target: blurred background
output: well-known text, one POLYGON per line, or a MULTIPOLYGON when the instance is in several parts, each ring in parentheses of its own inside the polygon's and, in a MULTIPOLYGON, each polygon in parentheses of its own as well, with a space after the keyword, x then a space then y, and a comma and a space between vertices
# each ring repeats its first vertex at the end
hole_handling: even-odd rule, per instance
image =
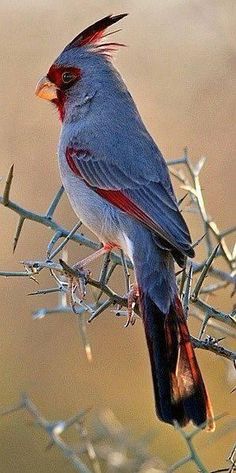
MULTIPOLYGON (((0 119, 1 159, 0 174, 5 179, 11 164, 15 162, 15 175, 12 188, 12 199, 27 208, 44 213, 60 184, 56 155, 56 150, 60 126, 56 112, 49 104, 33 97, 35 85, 62 49, 77 33, 96 20, 110 13, 130 12, 129 16, 121 23, 122 31, 116 35, 116 40, 128 44, 116 54, 115 60, 137 104, 145 123, 167 158, 180 157, 184 146, 188 145, 193 161, 205 154, 207 161, 202 176, 202 186, 207 209, 221 229, 232 226, 235 214, 236 84, 236 5, 234 0, 116 0, 44 0, 30 0, 12 1, 0 0, 1 40, 0 45, 1 63, 0 90, 1 110, 0 119)), ((63 418, 71 415, 80 408, 92 407, 95 413, 108 407, 137 437, 153 429, 155 436, 150 448, 153 453, 162 457, 168 465, 187 453, 182 440, 171 428, 155 420, 150 371, 141 322, 125 330, 123 320, 115 318, 110 311, 104 314, 88 327, 93 354, 93 364, 88 364, 81 344, 75 319, 72 315, 56 315, 34 322, 30 316, 36 308, 56 305, 56 296, 27 297, 27 293, 37 289, 34 281, 23 279, 2 279, 0 283, 1 311, 1 407, 15 402, 22 391, 26 391, 47 418, 63 418)), ((1 420, 0 431, 1 452, 0 457, 1 471, 5 473, 73 472, 73 468, 55 448, 45 453, 45 434, 29 424, 27 414, 19 413, 1 420)), ((202 460, 210 470, 224 467, 226 458, 235 438, 235 432, 228 430, 222 438, 217 433, 235 416, 234 395, 230 394, 234 380, 227 361, 209 353, 197 351, 197 355, 210 392, 216 415, 228 410, 229 416, 219 422, 215 434, 201 433, 196 440, 202 460)), ((18 218, 14 214, 1 206, 1 237, 0 270, 20 270, 19 260, 28 259, 44 259, 47 244, 52 235, 51 231, 34 223, 26 222, 16 252, 12 256, 12 242, 18 218)), ((65 196, 55 217, 65 226, 71 228, 77 222, 65 196)), ((211 302, 220 309, 230 311, 233 306, 228 291, 219 291, 211 302)), ((203 234, 197 217, 185 213, 193 235, 193 241, 203 234)), ((69 246, 69 262, 75 262, 88 252, 72 243, 69 246)), ((45 274, 39 277, 40 289, 52 283, 45 274)), ((198 326, 190 317, 191 332, 196 334, 198 326)), ((196 470, 189 464, 181 471, 188 473, 196 470)), ((184 192, 177 187, 177 194, 180 198, 184 192)))

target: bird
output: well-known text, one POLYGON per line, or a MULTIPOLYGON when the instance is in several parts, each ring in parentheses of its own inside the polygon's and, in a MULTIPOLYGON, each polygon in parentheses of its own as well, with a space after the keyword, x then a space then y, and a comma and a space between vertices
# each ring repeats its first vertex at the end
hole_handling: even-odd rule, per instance
POLYGON ((58 109, 61 127, 58 151, 58 158, 61 180, 73 209, 85 226, 92 231, 103 245, 94 258, 115 248, 121 249, 130 259, 134 267, 141 316, 145 332, 153 381, 156 416, 163 422, 184 427, 190 422, 211 431, 215 430, 214 417, 211 404, 192 345, 184 311, 178 292, 174 263, 184 268, 187 257, 194 258, 194 252, 188 227, 178 206, 166 163, 157 145, 147 130, 132 97, 112 60, 113 52, 122 44, 105 39, 112 34, 106 30, 125 17, 125 14, 107 15, 82 31, 66 46, 51 66, 46 74, 37 84, 35 93, 39 97, 50 101, 58 109))

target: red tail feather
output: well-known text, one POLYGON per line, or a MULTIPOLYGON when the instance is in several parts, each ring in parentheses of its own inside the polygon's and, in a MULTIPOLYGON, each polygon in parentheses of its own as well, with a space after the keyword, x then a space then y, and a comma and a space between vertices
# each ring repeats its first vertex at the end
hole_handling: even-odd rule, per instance
POLYGON ((165 315, 158 308, 149 295, 141 290, 141 308, 149 352, 152 371, 157 415, 161 420, 173 424, 175 420, 183 427, 190 421, 199 426, 205 423, 208 430, 213 431, 215 427, 212 408, 195 355, 191 342, 190 337, 181 302, 177 295, 170 307, 169 313, 165 315))
MULTIPOLYGON (((207 429, 211 431, 215 430, 214 417, 210 400, 206 389, 203 380, 196 358, 190 338, 189 332, 183 311, 182 305, 178 297, 176 296, 174 304, 175 304, 175 311, 179 336, 179 350, 177 363, 175 372, 180 398, 184 399, 186 397, 190 396, 195 391, 201 391, 203 397, 205 402, 206 413, 207 429)), ((168 325, 168 316, 166 320, 166 325, 168 325)))

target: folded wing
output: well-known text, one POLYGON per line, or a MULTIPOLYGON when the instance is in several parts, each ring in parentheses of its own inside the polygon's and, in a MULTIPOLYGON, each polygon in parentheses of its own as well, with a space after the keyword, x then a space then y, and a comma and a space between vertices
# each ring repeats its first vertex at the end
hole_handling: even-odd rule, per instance
POLYGON ((193 257, 194 251, 191 245, 191 240, 188 228, 179 210, 173 194, 171 190, 171 185, 164 186, 160 178, 159 180, 155 171, 152 176, 139 175, 135 170, 135 163, 133 171, 129 174, 124 165, 122 169, 118 163, 110 162, 103 158, 99 158, 91 154, 86 150, 80 150, 73 148, 67 148, 66 156, 68 164, 73 172, 83 178, 86 183, 97 193, 109 202, 138 220, 150 229, 156 236, 161 245, 167 249, 176 250, 181 254, 193 257))

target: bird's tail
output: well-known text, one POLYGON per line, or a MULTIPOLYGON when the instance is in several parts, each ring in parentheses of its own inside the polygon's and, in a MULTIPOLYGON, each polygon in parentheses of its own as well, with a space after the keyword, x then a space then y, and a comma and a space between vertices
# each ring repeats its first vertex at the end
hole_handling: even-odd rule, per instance
POLYGON ((190 338, 181 303, 177 295, 171 305, 168 315, 163 314, 151 299, 148 294, 141 291, 141 305, 144 325, 149 352, 152 372, 157 415, 162 421, 173 424, 175 420, 183 427, 191 420, 197 427, 205 422, 208 430, 214 430, 214 426, 213 413, 211 405, 193 349, 190 338))
POLYGON ((192 345, 181 302, 177 294, 173 269, 173 264, 169 265, 168 260, 168 253, 161 254, 159 249, 155 248, 155 252, 149 265, 139 265, 140 258, 133 258, 136 271, 136 276, 139 287, 140 299, 140 307, 143 320, 150 358, 154 389, 157 416, 163 421, 172 424, 177 421, 180 426, 185 426, 190 420, 197 426, 205 423, 207 430, 214 430, 214 422, 211 404, 195 355, 192 345), (166 292, 170 298, 170 303, 163 302, 167 297, 166 292), (150 274, 147 276, 148 270, 150 274))

